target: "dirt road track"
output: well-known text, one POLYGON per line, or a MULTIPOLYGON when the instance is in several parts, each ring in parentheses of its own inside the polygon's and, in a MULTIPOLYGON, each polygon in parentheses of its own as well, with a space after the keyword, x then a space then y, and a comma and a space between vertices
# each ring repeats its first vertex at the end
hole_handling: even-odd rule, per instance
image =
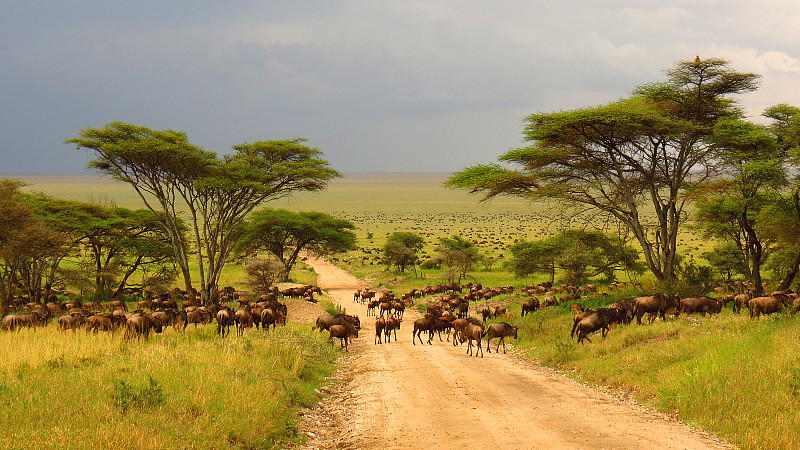
POLYGON ((733 448, 709 434, 692 429, 661 414, 619 400, 610 395, 583 385, 514 355, 486 353, 484 358, 471 358, 464 353, 467 348, 434 339, 434 345, 412 345, 410 337, 416 312, 408 309, 396 342, 374 346, 374 320, 366 315, 366 308, 352 301, 354 291, 363 285, 355 277, 323 260, 315 259, 306 262, 318 273, 318 284, 351 313, 357 313, 362 320, 362 332, 350 347, 350 353, 342 358, 342 367, 334 376, 334 383, 326 399, 306 416, 300 430, 311 436, 305 448, 461 448, 468 445, 472 448, 551 449, 690 449, 733 448))

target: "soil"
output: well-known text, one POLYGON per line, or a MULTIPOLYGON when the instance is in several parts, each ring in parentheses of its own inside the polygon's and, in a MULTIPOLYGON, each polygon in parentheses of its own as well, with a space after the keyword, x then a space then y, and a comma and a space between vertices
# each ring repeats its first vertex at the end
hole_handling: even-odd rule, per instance
POLYGON ((362 331, 339 361, 341 368, 335 372, 322 392, 324 397, 318 406, 306 412, 298 429, 309 436, 304 449, 326 449, 461 448, 468 445, 473 448, 586 449, 708 449, 733 447, 710 434, 690 427, 665 414, 658 413, 595 388, 584 385, 514 354, 509 344, 507 354, 486 351, 484 358, 467 356, 465 344, 454 348, 452 343, 435 338, 432 345, 409 342, 414 320, 421 316, 412 308, 408 308, 396 341, 375 345, 373 319, 366 316, 366 306, 353 302, 353 292, 365 284, 345 271, 321 259, 310 259, 306 262, 318 273, 318 283, 332 298, 362 319, 362 331))

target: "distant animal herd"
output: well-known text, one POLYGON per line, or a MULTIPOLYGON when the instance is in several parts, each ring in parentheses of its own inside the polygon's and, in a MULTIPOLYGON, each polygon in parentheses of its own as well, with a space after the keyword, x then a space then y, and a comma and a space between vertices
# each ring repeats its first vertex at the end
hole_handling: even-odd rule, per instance
MULTIPOLYGON (((442 332, 455 346, 467 342, 467 354, 484 357, 481 342, 486 339, 486 350, 491 353, 490 342, 496 338, 496 353, 502 343, 505 354, 505 338, 517 338, 518 327, 503 321, 486 325, 487 318, 513 318, 507 306, 482 303, 473 307, 476 316, 469 317, 470 302, 485 301, 499 295, 516 293, 513 286, 486 288, 479 284, 468 283, 461 285, 450 283, 409 290, 398 298, 391 290, 359 289, 354 294, 353 301, 366 306, 367 316, 376 316, 374 344, 390 343, 392 335, 397 341, 397 331, 400 327, 405 309, 414 304, 415 299, 429 298, 424 316, 413 321, 412 344, 424 344, 422 335, 427 332, 427 343, 432 345, 435 335, 443 343, 442 332)), ((682 314, 688 315, 699 314, 703 316, 719 313, 730 303, 734 312, 738 314, 746 306, 752 319, 787 310, 795 313, 800 310, 798 294, 792 291, 776 291, 767 296, 756 296, 745 282, 730 287, 744 292, 731 292, 716 298, 707 296, 681 298, 677 295, 658 293, 613 302, 602 308, 584 308, 576 301, 587 295, 604 296, 613 291, 625 288, 626 283, 611 283, 602 294, 599 285, 591 284, 584 286, 554 286, 550 283, 538 283, 521 288, 520 293, 529 297, 521 301, 520 316, 524 316, 543 308, 571 302, 570 309, 574 314, 570 336, 579 342, 590 341, 589 335, 599 330, 604 338, 612 326, 630 324, 635 317, 638 325, 646 315, 650 325, 658 318, 666 320, 668 315, 678 318, 682 314)), ((321 316, 313 328, 330 332, 329 340, 340 339, 341 347, 348 351, 348 341, 357 337, 362 323, 357 315, 339 314, 321 316)))
MULTIPOLYGON (((316 303, 315 294, 322 294, 320 287, 303 285, 280 289, 275 286, 253 301, 230 287, 222 288, 219 300, 209 305, 201 305, 198 292, 187 292, 176 288, 164 293, 156 294, 132 290, 124 293, 129 297, 138 297, 135 310, 129 311, 130 303, 114 298, 106 304, 82 299, 66 291, 52 291, 40 302, 28 302, 25 296, 14 297, 12 304, 13 312, 0 318, 0 330, 10 331, 47 326, 54 321, 61 331, 82 329, 90 333, 123 331, 126 339, 147 339, 151 333, 161 333, 167 327, 183 332, 189 325, 204 326, 216 322, 216 331, 221 336, 227 336, 233 327, 240 336, 249 328, 268 330, 286 324, 288 309, 280 300, 294 298, 316 303)), ((489 318, 512 319, 507 304, 490 305, 487 301, 499 295, 518 293, 514 286, 484 288, 480 283, 446 283, 411 290, 397 297, 392 290, 364 288, 354 291, 353 302, 366 306, 366 315, 375 317, 375 345, 390 343, 401 327, 406 309, 419 300, 426 299, 424 316, 413 320, 412 345, 424 344, 423 335, 427 333, 427 343, 431 346, 436 335, 442 343, 442 333, 454 346, 467 343, 467 354, 483 357, 482 340, 486 340, 486 350, 491 353, 490 342, 497 338, 495 352, 502 345, 505 354, 505 338, 517 338, 519 328, 504 321, 486 324, 489 318)), ((621 282, 602 287, 596 284, 581 286, 554 286, 550 283, 539 283, 520 288, 519 293, 527 297, 520 302, 520 318, 541 309, 569 302, 574 315, 570 335, 580 343, 590 341, 589 335, 599 330, 604 338, 612 326, 629 324, 635 319, 639 325, 646 315, 648 324, 671 315, 676 318, 681 314, 718 314, 730 303, 735 314, 747 307, 751 319, 788 310, 794 313, 800 310, 798 294, 789 290, 759 296, 745 283, 729 287, 735 291, 714 298, 707 296, 685 298, 659 293, 616 301, 602 308, 584 308, 577 302, 583 296, 602 296, 627 286, 621 282)), ((359 316, 348 314, 319 316, 311 329, 329 332, 329 342, 338 337, 341 348, 349 352, 349 342, 358 336, 362 326, 359 316)))

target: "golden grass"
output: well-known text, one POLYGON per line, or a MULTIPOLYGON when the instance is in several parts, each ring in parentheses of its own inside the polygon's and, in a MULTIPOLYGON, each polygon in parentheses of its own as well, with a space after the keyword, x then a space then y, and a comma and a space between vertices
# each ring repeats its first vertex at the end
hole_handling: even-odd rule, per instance
POLYGON ((60 333, 53 324, 43 329, 0 334, 0 430, 0 446, 10 448, 211 448, 237 446, 264 448, 298 438, 293 422, 299 407, 312 405, 318 400, 314 390, 332 369, 337 352, 317 333, 312 333, 307 326, 291 325, 271 331, 248 330, 243 337, 218 338, 213 325, 196 328, 190 326, 185 333, 170 329, 148 341, 125 340, 118 334, 60 333), (133 394, 147 398, 151 376, 164 401, 153 404, 137 404, 133 394), (122 395, 134 399, 133 406, 123 409, 115 399, 122 395), (133 393, 126 394, 120 383, 125 383, 133 393))

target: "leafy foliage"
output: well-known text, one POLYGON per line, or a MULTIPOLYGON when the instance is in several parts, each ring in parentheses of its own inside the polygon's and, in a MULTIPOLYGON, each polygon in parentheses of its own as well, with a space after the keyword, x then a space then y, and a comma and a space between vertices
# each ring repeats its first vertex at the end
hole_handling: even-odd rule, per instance
POLYGON ((615 270, 628 270, 639 274, 645 269, 638 261, 638 252, 614 238, 599 231, 565 230, 550 238, 531 242, 524 241, 514 244, 511 248, 513 257, 506 265, 519 277, 542 272, 550 274, 550 282, 554 282, 556 269, 564 269, 564 283, 576 285, 585 283, 588 279, 603 274, 608 282, 615 279, 615 270))
POLYGON ((405 272, 406 267, 414 265, 417 260, 418 253, 422 248, 424 244, 424 240, 419 234, 408 232, 394 232, 388 238, 383 250, 384 260, 387 265, 392 266, 396 266, 401 272, 405 272))
POLYGON ((321 256, 350 250, 355 247, 356 237, 354 232, 355 226, 352 222, 336 218, 322 212, 310 211, 296 213, 280 209, 265 209, 254 212, 242 226, 241 238, 237 244, 237 252, 243 252, 265 250, 283 262, 286 276, 295 264, 299 255, 305 250, 321 256))
POLYGON ((77 138, 67 139, 68 143, 94 150, 97 157, 90 166, 132 186, 149 210, 162 212, 163 225, 168 232, 187 290, 192 290, 192 277, 188 260, 189 241, 181 234, 177 223, 178 211, 183 203, 189 208, 189 226, 194 235, 194 244, 199 263, 200 291, 205 303, 218 295, 218 282, 221 271, 238 238, 239 226, 250 212, 263 202, 289 195, 297 191, 316 191, 324 188, 330 179, 340 175, 328 167, 319 150, 305 146, 304 139, 261 141, 233 146, 235 153, 221 158, 189 143, 185 133, 168 130, 160 131, 122 122, 114 122, 101 129, 84 129, 77 138))
POLYGON ((712 58, 704 60, 680 61, 668 73, 668 81, 638 87, 632 97, 601 106, 528 116, 525 136, 532 146, 512 150, 499 157, 499 161, 518 166, 516 170, 498 164, 475 166, 456 173, 447 182, 448 186, 484 193, 486 199, 505 194, 535 199, 542 198, 554 199, 566 205, 587 208, 617 221, 627 228, 639 243, 650 271, 660 280, 674 280, 677 261, 677 234, 684 217, 687 189, 715 174, 714 148, 710 139, 714 125, 719 119, 738 118, 741 112, 729 95, 755 90, 757 74, 734 72, 724 60, 712 58), (653 226, 642 220, 642 210, 646 205, 655 211, 656 222, 653 226))

